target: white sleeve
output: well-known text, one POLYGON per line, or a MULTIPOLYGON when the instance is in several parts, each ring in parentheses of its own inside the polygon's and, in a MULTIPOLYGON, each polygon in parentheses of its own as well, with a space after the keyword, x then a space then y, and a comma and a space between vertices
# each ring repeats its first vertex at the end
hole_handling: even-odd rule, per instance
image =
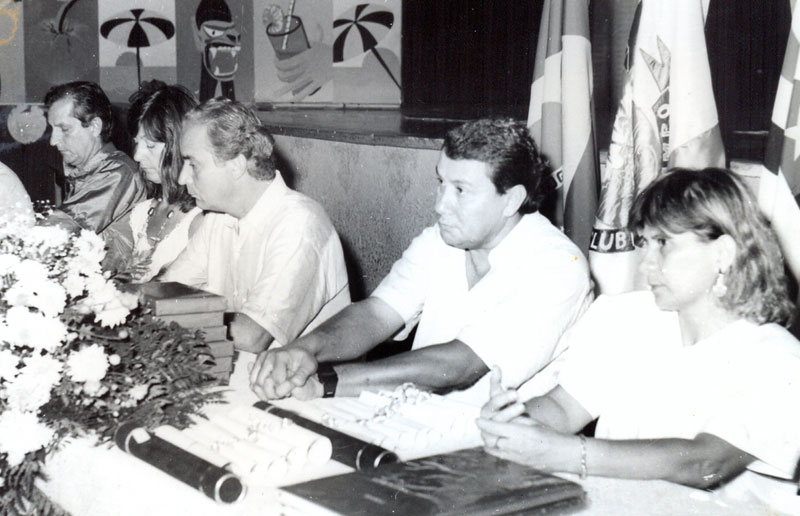
POLYGON ((209 244, 215 218, 216 217, 212 214, 204 217, 194 235, 189 239, 186 248, 166 270, 162 276, 160 281, 174 281, 199 288, 204 288, 208 281, 209 244))
POLYGON ((413 240, 400 259, 394 263, 389 273, 381 282, 371 295, 381 299, 385 302, 401 316, 407 325, 416 323, 423 309, 428 293, 429 277, 433 269, 432 265, 435 261, 437 251, 446 253, 446 246, 441 240, 435 226, 426 229, 413 240))

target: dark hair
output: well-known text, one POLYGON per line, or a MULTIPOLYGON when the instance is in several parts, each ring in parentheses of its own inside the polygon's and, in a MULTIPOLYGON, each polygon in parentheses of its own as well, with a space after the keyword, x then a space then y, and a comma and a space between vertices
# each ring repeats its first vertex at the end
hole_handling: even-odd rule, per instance
POLYGON ((198 105, 191 93, 182 86, 165 84, 157 79, 143 83, 139 90, 129 97, 130 107, 127 118, 129 131, 134 135, 141 129, 146 137, 152 141, 164 143, 164 150, 160 165, 161 186, 146 182, 155 195, 163 195, 169 204, 177 204, 184 213, 195 206, 195 199, 190 195, 185 186, 178 184, 178 178, 183 165, 183 161, 180 150, 180 142, 182 131, 182 121, 185 114, 198 105))
POLYGON ((776 237, 749 189, 741 178, 729 170, 714 168, 695 170, 675 168, 656 179, 637 196, 631 214, 631 226, 638 232, 645 226, 658 228, 673 234, 691 232, 705 241, 711 241, 728 234, 736 243, 736 256, 726 276, 727 293, 719 300, 728 309, 739 316, 757 323, 773 322, 788 325, 794 314, 794 307, 788 296, 783 259, 776 237))
POLYGON ((467 122, 451 130, 446 134, 442 149, 450 159, 476 160, 488 164, 492 171, 491 179, 500 195, 516 185, 522 185, 527 193, 526 198, 518 210, 521 215, 538 211, 543 201, 552 191, 552 181, 550 177, 550 168, 545 159, 540 155, 530 134, 524 123, 511 119, 480 119, 467 122))
POLYGON ((96 117, 102 121, 102 130, 100 136, 104 143, 110 141, 113 127, 112 107, 108 98, 101 88, 95 83, 86 81, 76 81, 52 87, 45 95, 44 104, 48 110, 56 101, 66 98, 72 99, 73 109, 73 116, 80 121, 83 127, 88 127, 92 120, 96 117))
POLYGON ((188 113, 184 119, 185 123, 204 125, 216 159, 226 161, 241 155, 247 159, 247 174, 261 180, 270 180, 275 177, 276 167, 273 151, 274 147, 274 139, 253 112, 241 103, 222 97, 218 97, 206 101, 188 113))

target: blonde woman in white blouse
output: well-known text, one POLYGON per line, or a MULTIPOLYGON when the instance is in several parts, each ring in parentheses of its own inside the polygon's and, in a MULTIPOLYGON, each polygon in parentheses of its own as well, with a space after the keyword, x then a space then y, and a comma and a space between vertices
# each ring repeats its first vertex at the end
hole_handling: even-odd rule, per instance
POLYGON ((650 290, 600 297, 564 337, 569 348, 559 370, 558 387, 523 404, 515 391, 500 388, 500 371, 495 371, 491 398, 478 422, 488 453, 551 471, 634 479, 660 479, 704 489, 722 488, 717 494, 731 503, 760 501, 776 512, 800 514, 796 472, 800 454, 800 342, 785 329, 796 310, 788 298, 782 257, 775 236, 742 179, 725 169, 674 170, 659 177, 638 196, 630 217, 641 236, 644 249, 640 268, 650 290), (594 439, 574 434, 597 417, 594 439))

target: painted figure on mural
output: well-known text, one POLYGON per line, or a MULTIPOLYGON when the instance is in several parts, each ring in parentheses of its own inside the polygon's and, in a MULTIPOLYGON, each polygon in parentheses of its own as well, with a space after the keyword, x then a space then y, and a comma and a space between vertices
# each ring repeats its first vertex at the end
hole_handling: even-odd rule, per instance
POLYGON ((195 30, 195 41, 197 48, 201 53, 201 73, 199 98, 201 102, 217 96, 217 86, 220 86, 220 95, 235 101, 234 77, 238 68, 238 54, 241 49, 241 38, 240 33, 233 21, 231 10, 224 0, 201 0, 197 8, 192 25, 195 30))
POLYGON ((318 3, 289 1, 283 0, 264 0, 269 3, 253 4, 258 9, 262 8, 262 20, 272 52, 267 53, 275 68, 274 77, 266 77, 265 99, 297 101, 308 100, 337 100, 347 102, 399 102, 400 76, 399 42, 397 29, 400 4, 395 2, 367 3, 348 0, 331 0, 331 10, 327 18, 318 3), (329 25, 330 29, 324 29, 323 25, 329 25))

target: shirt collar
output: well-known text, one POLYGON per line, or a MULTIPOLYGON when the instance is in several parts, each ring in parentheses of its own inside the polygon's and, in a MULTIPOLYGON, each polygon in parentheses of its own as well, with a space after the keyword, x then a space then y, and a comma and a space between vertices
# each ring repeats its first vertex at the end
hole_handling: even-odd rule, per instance
POLYGON ((106 142, 96 154, 89 158, 85 164, 81 167, 74 167, 65 163, 63 164, 64 168, 64 173, 67 178, 71 180, 82 179, 100 169, 103 161, 111 154, 118 151, 112 142, 106 142))
POLYGON ((522 215, 519 221, 499 243, 494 248, 489 251, 488 258, 489 262, 492 267, 506 259, 506 257, 517 255, 521 246, 517 243, 521 238, 530 239, 530 233, 520 227, 537 223, 537 217, 544 218, 537 212, 535 213, 522 215))
POLYGON ((289 189, 285 183, 280 172, 276 170, 274 178, 258 200, 246 215, 237 221, 237 225, 239 229, 245 229, 251 226, 262 226, 264 219, 270 217, 279 210, 279 204, 278 200, 283 197, 289 189))

